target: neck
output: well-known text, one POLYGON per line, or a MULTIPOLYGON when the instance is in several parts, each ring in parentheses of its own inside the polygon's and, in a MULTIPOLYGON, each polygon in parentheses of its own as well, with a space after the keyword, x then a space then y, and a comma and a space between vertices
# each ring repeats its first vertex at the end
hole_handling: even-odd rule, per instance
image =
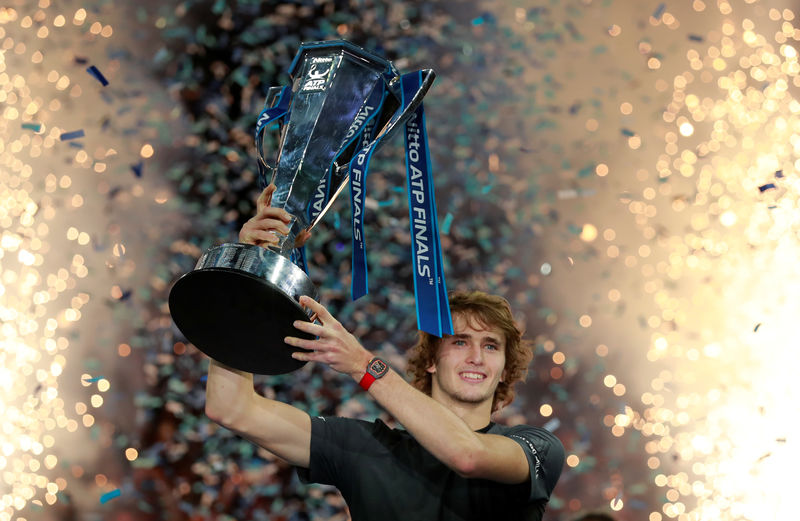
POLYGON ((487 426, 491 422, 492 403, 492 399, 477 403, 464 402, 455 400, 441 392, 437 392, 439 389, 433 389, 431 396, 432 398, 446 407, 460 418, 474 431, 478 430, 487 426))

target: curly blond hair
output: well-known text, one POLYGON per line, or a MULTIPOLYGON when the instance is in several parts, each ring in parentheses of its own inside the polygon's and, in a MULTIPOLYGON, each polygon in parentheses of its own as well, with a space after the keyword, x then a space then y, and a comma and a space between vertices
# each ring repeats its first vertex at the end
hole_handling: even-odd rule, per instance
MULTIPOLYGON (((528 367, 533 357, 531 342, 522 338, 524 331, 514 319, 508 302, 504 298, 479 291, 451 293, 449 297, 450 307, 452 315, 461 315, 471 323, 475 321, 482 327, 497 327, 505 335, 505 378, 499 383, 494 395, 492 411, 497 411, 511 403, 515 397, 514 385, 527 377, 528 367)), ((413 347, 408 361, 407 372, 411 377, 413 386, 428 395, 432 393, 432 375, 426 370, 435 363, 441 338, 419 330, 418 343, 413 347)))

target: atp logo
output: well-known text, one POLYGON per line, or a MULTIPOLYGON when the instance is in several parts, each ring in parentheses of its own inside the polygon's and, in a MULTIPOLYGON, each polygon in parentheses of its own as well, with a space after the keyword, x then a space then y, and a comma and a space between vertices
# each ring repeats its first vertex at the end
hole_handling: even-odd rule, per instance
POLYGON ((324 90, 332 69, 333 63, 333 58, 313 58, 310 66, 305 76, 305 82, 300 92, 312 92, 324 90))

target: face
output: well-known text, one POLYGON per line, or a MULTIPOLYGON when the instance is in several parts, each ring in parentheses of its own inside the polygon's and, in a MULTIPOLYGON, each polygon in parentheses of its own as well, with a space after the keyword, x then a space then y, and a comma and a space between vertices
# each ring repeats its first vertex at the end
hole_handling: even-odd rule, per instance
POLYGON ((471 319, 461 314, 453 316, 454 335, 443 337, 437 353, 436 361, 427 371, 432 374, 432 396, 441 401, 450 401, 464 405, 480 405, 488 402, 490 408, 498 384, 502 381, 505 364, 505 337, 499 328, 484 325, 479 320, 471 319))

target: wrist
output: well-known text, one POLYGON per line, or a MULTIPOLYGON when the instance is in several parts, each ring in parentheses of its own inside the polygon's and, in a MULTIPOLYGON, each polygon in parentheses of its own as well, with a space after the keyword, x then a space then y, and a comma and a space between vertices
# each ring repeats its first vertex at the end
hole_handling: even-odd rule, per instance
POLYGON ((389 367, 386 361, 377 357, 373 357, 366 366, 365 372, 359 381, 359 385, 363 390, 368 391, 375 381, 382 378, 388 373, 389 367))

